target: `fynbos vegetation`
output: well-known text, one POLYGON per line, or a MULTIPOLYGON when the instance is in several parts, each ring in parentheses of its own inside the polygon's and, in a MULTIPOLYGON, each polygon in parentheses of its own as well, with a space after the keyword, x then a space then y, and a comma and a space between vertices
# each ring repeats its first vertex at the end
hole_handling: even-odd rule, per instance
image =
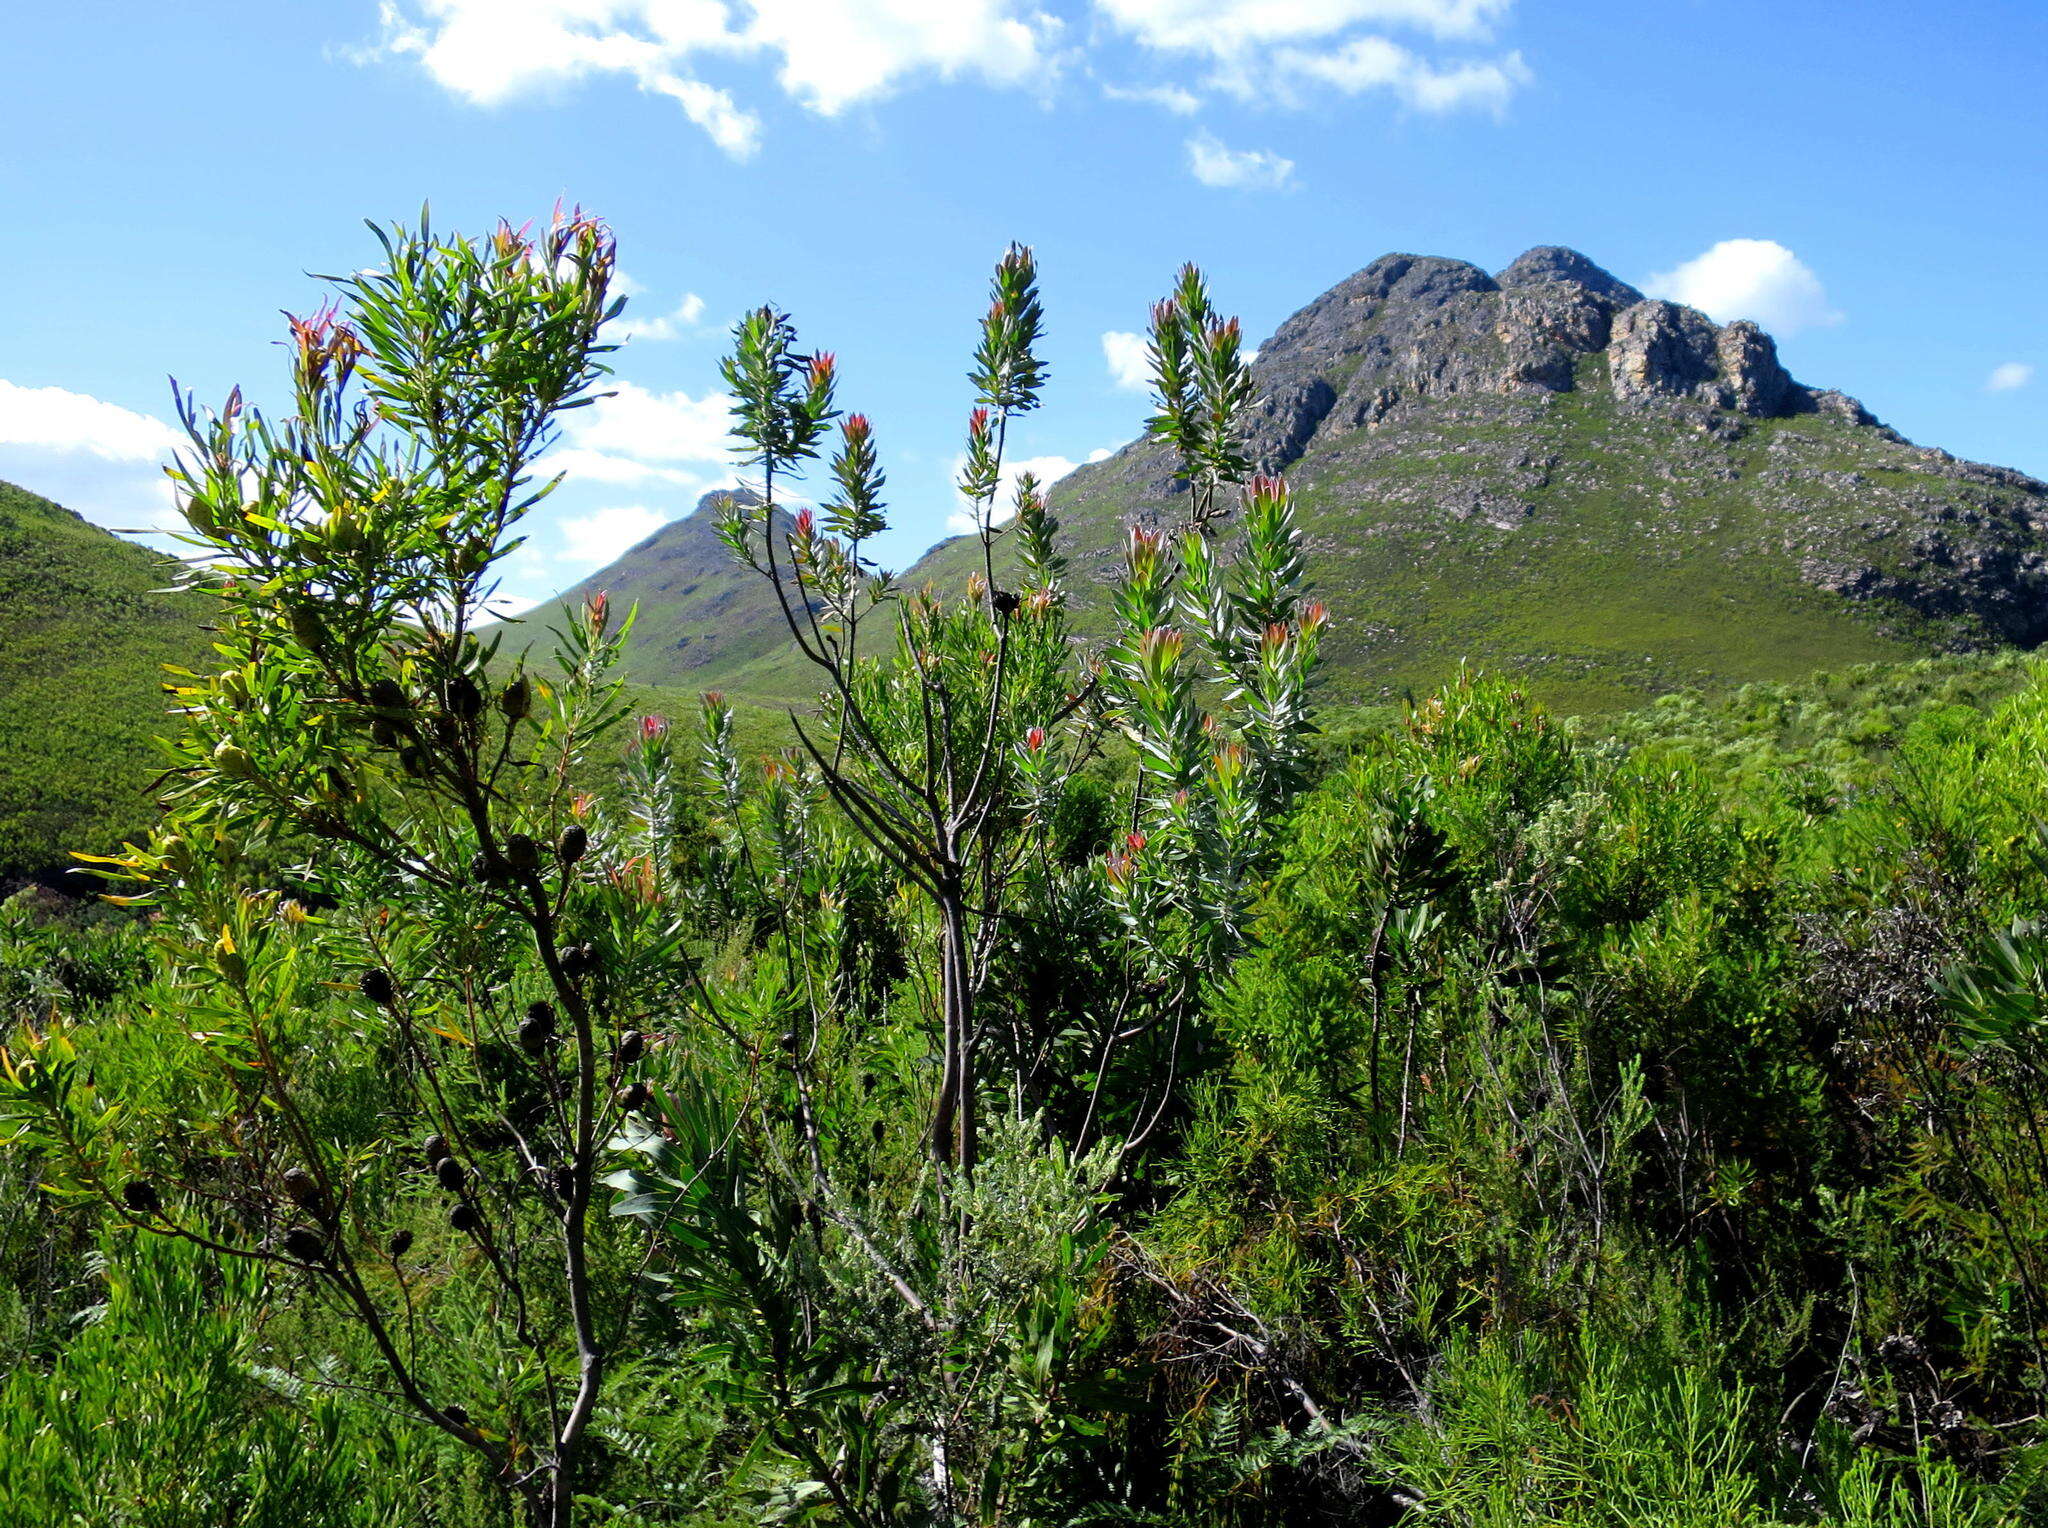
POLYGON ((1170 509, 1128 526, 1099 627, 1074 624, 1069 544, 1038 483, 1005 470, 1010 431, 1048 386, 1034 256, 1014 246, 999 261, 973 356, 960 488, 975 514, 958 583, 899 583, 870 555, 887 519, 882 429, 839 401, 857 383, 770 306, 741 318, 726 369, 747 490, 724 502, 718 534, 778 613, 817 694, 763 757, 717 693, 684 719, 634 714, 616 672, 633 616, 594 595, 536 643, 481 620, 560 418, 603 388, 616 259, 605 228, 574 213, 533 234, 381 230, 382 260, 289 330, 293 391, 282 408, 187 402, 178 486, 215 655, 179 673, 159 825, 102 866, 114 905, 80 918, 26 895, 0 908, 0 1256, 7 1260, 0 1522, 249 1525, 1270 1525, 1311 1523, 2020 1525, 2048 1512, 2041 1402, 2048 1331, 2047 945, 2048 691, 2018 658, 1926 663, 1660 706, 1591 732, 1473 674, 1366 726, 1310 709, 1325 610, 1286 482, 1258 472, 1259 389, 1200 272, 1185 269, 1152 313, 1153 445, 1172 466, 1170 509))

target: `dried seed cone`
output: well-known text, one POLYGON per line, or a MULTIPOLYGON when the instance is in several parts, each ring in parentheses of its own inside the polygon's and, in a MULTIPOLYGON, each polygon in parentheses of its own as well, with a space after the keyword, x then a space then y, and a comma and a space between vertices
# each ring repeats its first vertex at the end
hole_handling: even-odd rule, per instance
POLYGON ((538 869, 541 861, 540 845, 531 837, 524 834, 512 834, 505 840, 504 849, 505 860, 514 872, 530 873, 538 869))
POLYGON ((383 710, 401 713, 409 708, 410 702, 405 690, 394 680, 387 677, 379 679, 372 684, 368 693, 369 704, 383 710))
POLYGON ((359 978, 359 988, 364 997, 381 1007, 389 1007, 395 1002, 396 994, 395 985, 389 973, 381 968, 371 968, 364 971, 359 978))
POLYGON ((414 1234, 408 1229, 401 1229, 394 1232, 387 1243, 387 1251, 393 1262, 401 1259, 409 1253, 414 1243, 414 1234))
POLYGON ((130 1180, 122 1187, 121 1194, 124 1205, 134 1214, 154 1218, 162 1213, 161 1199, 155 1187, 145 1179, 130 1180))
POLYGON ((629 1030, 621 1036, 617 1049, 617 1061, 622 1066, 630 1066, 641 1060, 645 1053, 645 1037, 639 1030, 629 1030))
POLYGON ((482 1225, 481 1217, 474 1206, 465 1201, 452 1206, 449 1216, 449 1224, 453 1229, 468 1234, 474 1234, 482 1225))
POLYGON ((619 1096, 619 1100, 623 1109, 629 1113, 638 1112, 646 1107, 651 1097, 651 1091, 645 1082, 636 1081, 623 1090, 619 1096))
POLYGON ((507 720, 516 721, 524 719, 530 713, 532 696, 530 683, 524 675, 519 675, 509 682, 499 694, 498 705, 501 713, 507 720))
POLYGON ((317 1215, 324 1215, 326 1211, 325 1197, 314 1177, 303 1168, 293 1167, 284 1173, 281 1181, 286 1194, 301 1208, 317 1215))
POLYGON ((451 714, 464 720, 472 720, 480 714, 483 708, 483 695, 475 681, 466 675, 457 675, 448 682, 445 694, 447 709, 451 714))
POLYGON ((285 1233, 281 1244, 283 1249, 289 1256, 307 1263, 324 1264, 327 1260, 327 1249, 325 1241, 318 1233, 303 1227, 293 1227, 285 1233))
POLYGON ((537 1002, 531 1006, 518 1028, 517 1037, 519 1045, 528 1055, 537 1057, 543 1053, 553 1039, 556 1031, 556 1019, 552 1007, 544 1002, 537 1002))
POLYGON ((450 1143, 444 1135, 435 1133, 429 1135, 423 1143, 423 1154, 430 1167, 436 1166, 440 1161, 450 1156, 450 1143))
POLYGON ((565 866, 573 865, 583 858, 588 849, 588 832, 581 824, 570 824, 560 835, 556 851, 558 860, 565 866))
POLYGON ((461 1164, 451 1158, 443 1156, 436 1164, 435 1171, 438 1182, 445 1189, 451 1192, 460 1192, 465 1186, 468 1174, 461 1164))

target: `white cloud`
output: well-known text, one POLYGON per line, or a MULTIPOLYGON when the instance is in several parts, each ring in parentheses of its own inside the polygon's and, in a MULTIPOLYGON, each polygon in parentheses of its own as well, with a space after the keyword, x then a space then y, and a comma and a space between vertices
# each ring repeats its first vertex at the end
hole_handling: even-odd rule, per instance
POLYGON ((166 458, 183 438, 162 420, 83 394, 56 387, 25 387, 0 379, 0 445, 86 453, 106 461, 153 462, 166 458))
POLYGON ((1841 323, 1843 315, 1832 307, 1817 276, 1786 247, 1772 240, 1740 238, 1723 240, 1699 256, 1642 283, 1644 292, 1700 309, 1719 323, 1748 318, 1782 336, 1807 328, 1841 323))
POLYGON ((705 461, 722 463, 729 459, 730 398, 714 391, 695 398, 682 391, 663 394, 627 381, 618 381, 611 395, 564 417, 564 432, 572 449, 643 462, 705 461))
POLYGON ((1284 189, 1293 183, 1294 162, 1266 150, 1231 150, 1211 133, 1204 131, 1186 140, 1190 169, 1198 181, 1211 187, 1241 189, 1284 189))
POLYGON ((927 70, 946 80, 971 75, 998 86, 1022 86, 1042 80, 1053 66, 1047 51, 1061 28, 1056 18, 1006 0, 751 0, 755 18, 746 31, 747 43, 781 54, 780 80, 787 91, 812 110, 832 116, 855 102, 887 94, 903 76, 927 70))
POLYGON ((670 313, 648 318, 638 318, 633 315, 632 304, 605 331, 610 338, 647 342, 672 340, 697 327, 705 308, 704 300, 695 293, 687 293, 670 313))
MULTIPOLYGON (((1001 525, 1015 515, 1014 496, 1018 478, 1027 471, 1037 478, 1039 489, 1044 490, 1076 468, 1079 464, 1063 455, 1045 455, 1036 457, 1005 462, 1001 482, 992 510, 992 523, 1001 525)), ((946 527, 949 534, 966 534, 976 531, 978 523, 973 507, 969 501, 959 497, 960 508, 948 516, 946 527)), ((951 476, 956 480, 966 461, 964 454, 954 460, 951 476)), ((1090 461, 1101 459, 1107 452, 1089 456, 1090 461)))
POLYGON ((1113 100, 1154 105, 1176 115, 1193 115, 1201 106, 1200 98, 1181 86, 1167 84, 1154 86, 1137 87, 1103 86, 1104 97, 1113 100))
POLYGON ((535 475, 544 479, 560 473, 571 483, 591 483, 609 486, 637 486, 657 483, 688 487, 698 484, 702 479, 699 472, 667 467, 606 452, 567 447, 554 450, 536 464, 535 475))
POLYGON ((1274 51, 1271 71, 1284 88, 1292 92, 1305 83, 1327 86, 1349 95, 1386 89, 1414 109, 1434 114, 1470 107, 1501 112, 1516 89, 1530 81, 1530 72, 1518 52, 1490 61, 1472 61, 1441 67, 1380 36, 1362 36, 1329 52, 1291 47, 1274 51))
POLYGON ((559 526, 564 544, 558 559, 566 563, 593 565, 609 563, 659 530, 672 517, 642 505, 626 505, 601 508, 585 514, 563 518, 559 526))
POLYGON ((1993 368, 1984 385, 1987 392, 2011 391, 2026 386, 2032 379, 2036 370, 2032 364, 2020 362, 2005 362, 1993 368))
MULTIPOLYGON (((1095 0, 1112 25, 1155 53, 1209 58, 1214 68, 1201 85, 1263 104, 1299 105, 1314 90, 1356 94, 1375 89, 1393 94, 1413 109, 1436 114, 1471 107, 1499 112, 1532 75, 1518 52, 1487 58, 1428 59, 1382 35, 1390 28, 1423 33, 1438 42, 1484 42, 1515 0, 1095 0)), ((1169 86, 1178 96, 1192 104, 1195 98, 1182 86, 1169 86)))
POLYGON ((888 94, 916 76, 975 77, 1003 87, 1040 84, 1054 72, 1061 22, 1023 0, 750 0, 747 19, 715 0, 385 0, 380 44, 364 56, 414 58, 444 89, 484 107, 595 76, 616 75, 677 101, 687 116, 733 157, 746 158, 758 144, 759 119, 694 73, 705 59, 769 56, 778 60, 780 86, 803 105, 825 116, 888 94))
POLYGON ((506 620, 527 613, 543 602, 540 598, 524 595, 503 593, 494 595, 485 602, 486 613, 495 619, 506 620))
POLYGON ((1150 387, 1151 377, 1147 337, 1143 334, 1120 331, 1107 331, 1101 337, 1102 350, 1114 385, 1121 390, 1144 392, 1150 387))
POLYGON ((1251 45, 1330 36, 1361 25, 1403 27, 1447 39, 1483 38, 1512 7, 1514 0, 1098 0, 1098 7, 1118 27, 1153 49, 1180 51, 1206 51, 1222 56, 1238 54, 1251 45))

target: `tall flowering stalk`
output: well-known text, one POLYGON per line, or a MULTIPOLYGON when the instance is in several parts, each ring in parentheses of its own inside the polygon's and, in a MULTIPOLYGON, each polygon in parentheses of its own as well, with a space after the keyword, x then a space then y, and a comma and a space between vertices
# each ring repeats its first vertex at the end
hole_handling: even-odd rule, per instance
POLYGON ((179 673, 173 687, 187 724, 162 783, 163 827, 106 868, 160 914, 161 972, 153 993, 172 1071, 205 1081, 180 1117, 124 1120, 54 1034, 7 1057, 4 1111, 47 1150, 63 1183, 143 1231, 190 1241, 312 1289, 360 1327, 371 1362, 306 1380, 375 1394, 468 1451, 535 1528, 565 1528, 638 1285, 615 1277, 620 1223, 605 1213, 599 1161, 611 1134, 648 1096, 632 1073, 649 1046, 639 1027, 651 973, 676 963, 644 884, 597 842, 570 779, 624 712, 609 672, 627 632, 600 595, 567 622, 552 675, 498 660, 499 637, 478 631, 522 518, 551 488, 533 475, 562 411, 591 401, 606 370, 600 327, 619 310, 611 235, 582 213, 561 213, 541 231, 503 226, 483 240, 381 229, 382 264, 337 282, 337 300, 289 323, 290 405, 268 416, 233 392, 216 413, 178 397, 189 443, 172 473, 200 585, 217 594, 220 673, 179 673), (375 1142, 345 1151, 318 1129, 299 1036, 334 1005, 390 1059, 392 1092, 375 1142), (338 993, 320 973, 350 975, 338 993))
MULTIPOLYGON (((743 458, 761 474, 759 498, 730 501, 721 529, 735 557, 770 580, 798 649, 826 681, 817 718, 796 720, 798 735, 844 815, 931 905, 936 948, 939 1073, 929 1130, 933 1154, 963 1173, 974 1167, 981 1031, 976 1010, 1023 871, 1046 863, 1045 836, 1064 788, 1097 748, 1106 719, 1123 729, 1141 760, 1128 833, 1101 883, 1143 951, 1148 988, 1168 976, 1176 1024, 1203 972, 1237 945, 1249 886, 1267 851, 1271 826, 1299 785, 1308 732, 1307 684, 1326 614, 1300 597, 1300 543, 1284 483, 1247 477, 1242 421, 1254 395, 1237 321, 1216 315, 1200 272, 1188 266, 1153 313, 1151 351, 1158 411, 1149 429, 1177 451, 1189 496, 1186 525, 1170 534, 1134 526, 1113 602, 1117 633, 1102 659, 1087 659, 1069 638, 1056 522, 1033 479, 1017 482, 1007 525, 996 516, 1010 425, 1038 406, 1047 369, 1035 353, 1044 323, 1031 251, 1014 245, 997 265, 970 377, 975 389, 958 486, 970 508, 980 565, 961 596, 900 589, 866 560, 865 543, 885 526, 873 425, 860 413, 842 420, 826 504, 777 520, 784 485, 819 456, 836 410, 832 356, 802 352, 788 316, 764 307, 740 322, 726 371, 743 458), (1243 548, 1225 560, 1212 540, 1237 509, 1243 548), (859 636, 878 611, 892 617, 894 647, 859 636), (1009 534, 1015 552, 998 563, 998 540, 1009 534)), ((1115 1022, 1095 1059, 1098 1090, 1119 1045, 1147 1028, 1115 1022)), ((1154 1119, 1171 1096, 1171 1066, 1153 1096, 1154 1119)))

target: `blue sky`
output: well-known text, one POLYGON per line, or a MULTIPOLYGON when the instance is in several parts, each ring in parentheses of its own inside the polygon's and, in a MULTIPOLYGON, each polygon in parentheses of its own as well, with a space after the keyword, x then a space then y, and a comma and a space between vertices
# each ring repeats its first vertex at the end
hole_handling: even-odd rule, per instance
POLYGON ((990 262, 1011 237, 1037 246, 1050 318, 1048 406, 1014 439, 1049 471, 1130 439, 1146 406, 1114 364, 1177 264, 1192 257, 1256 337, 1357 267, 1392 249, 1458 256, 1495 269, 1535 243, 1572 244, 1628 280, 1773 329, 1795 376, 1852 393, 1914 440, 2048 476, 2048 94, 2048 7, 2031 0, 1870 0, 1853 7, 1797 0, 1137 0, 349 0, 265 7, 185 3, 22 7, 0 44, 0 183, 10 215, 0 260, 0 474, 116 527, 160 520, 168 373, 214 398, 239 381, 261 400, 282 390, 279 312, 319 301, 306 272, 364 265, 375 251, 361 219, 408 217, 430 200, 438 223, 476 230, 580 200, 617 230, 638 333, 618 360, 620 394, 566 443, 569 481, 537 516, 507 593, 536 600, 594 570, 725 478, 716 364, 734 314, 769 299, 842 360, 842 399, 876 418, 898 525, 883 551, 900 566, 947 530, 968 350, 990 262))

